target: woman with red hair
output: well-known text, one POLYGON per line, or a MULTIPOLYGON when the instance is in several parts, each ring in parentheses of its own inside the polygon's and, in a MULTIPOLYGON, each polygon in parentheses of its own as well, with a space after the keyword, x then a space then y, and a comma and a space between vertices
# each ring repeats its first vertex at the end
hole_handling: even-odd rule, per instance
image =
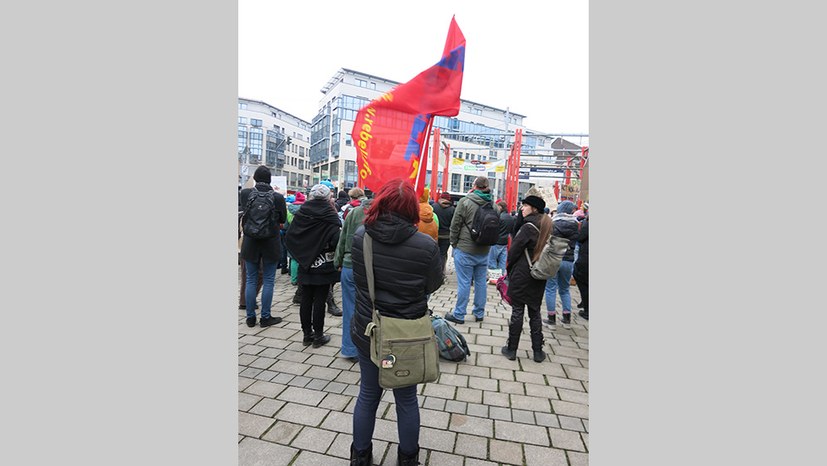
MULTIPOLYGON (((352 339, 357 348, 361 375, 360 389, 353 415, 353 442, 351 446, 351 464, 372 465, 372 442, 377 410, 383 391, 378 382, 378 369, 370 358, 370 341, 365 335, 365 327, 371 322, 374 305, 380 315, 394 318, 417 319, 429 313, 426 296, 439 288, 443 280, 442 263, 437 242, 427 235, 418 231, 419 211, 417 196, 409 183, 398 178, 388 182, 380 188, 367 213, 363 226, 359 227, 353 237, 351 254, 356 292, 356 307, 350 330, 352 339), (366 234, 372 239, 375 299, 372 304, 368 286, 363 249, 363 241, 366 234)), ((416 385, 393 389, 396 407, 399 444, 398 457, 400 464, 418 464, 420 420, 416 385)))

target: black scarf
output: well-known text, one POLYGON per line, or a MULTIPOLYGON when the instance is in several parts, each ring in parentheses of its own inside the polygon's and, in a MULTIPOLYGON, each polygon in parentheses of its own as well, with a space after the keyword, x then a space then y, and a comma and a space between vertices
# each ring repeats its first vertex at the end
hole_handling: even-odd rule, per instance
POLYGON ((285 237, 285 244, 291 255, 303 269, 308 269, 315 259, 328 248, 331 239, 340 228, 341 224, 337 214, 327 200, 307 200, 295 214, 285 237))

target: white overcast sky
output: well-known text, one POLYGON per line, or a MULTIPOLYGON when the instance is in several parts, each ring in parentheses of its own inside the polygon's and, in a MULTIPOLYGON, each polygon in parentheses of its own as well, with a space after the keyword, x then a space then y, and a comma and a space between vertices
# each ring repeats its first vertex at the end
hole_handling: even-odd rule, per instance
POLYGON ((525 126, 533 130, 554 133, 589 133, 589 43, 588 2, 575 0, 529 1, 484 1, 432 0, 397 2, 387 1, 285 1, 239 0, 239 96, 262 101, 310 122, 317 112, 322 88, 339 68, 347 68, 400 82, 407 81, 440 59, 452 14, 466 38, 465 68, 461 98, 526 115, 525 126))

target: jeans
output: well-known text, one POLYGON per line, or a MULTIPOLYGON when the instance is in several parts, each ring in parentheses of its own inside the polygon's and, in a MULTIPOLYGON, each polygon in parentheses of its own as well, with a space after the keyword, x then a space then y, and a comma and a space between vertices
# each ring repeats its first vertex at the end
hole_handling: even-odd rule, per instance
POLYGON ((355 299, 356 289, 355 282, 353 278, 353 269, 350 267, 342 267, 341 274, 342 304, 343 321, 342 326, 342 334, 341 355, 345 357, 357 357, 357 350, 352 340, 350 331, 351 321, 355 311, 355 299))
POLYGON ((489 252, 488 259, 488 269, 493 269, 500 270, 503 274, 505 271, 506 262, 507 254, 507 245, 492 245, 489 252))
POLYGON ((579 255, 579 243, 577 243, 575 244, 574 255, 574 259, 573 263, 576 263, 577 259, 579 255))
POLYGON ((570 282, 573 271, 573 262, 569 261, 562 261, 556 277, 552 277, 547 280, 545 291, 546 304, 548 315, 556 315, 556 297, 558 290, 561 298, 563 313, 571 313, 571 303, 570 282))
MULTIPOLYGON (((263 320, 271 317, 271 309, 276 271, 276 262, 270 262, 266 260, 262 260, 263 267, 262 278, 262 283, 261 310, 260 315, 263 320)), ((247 318, 252 318, 256 317, 255 307, 257 292, 256 284, 258 279, 259 269, 259 262, 249 261, 245 260, 246 282, 245 292, 246 312, 247 318)))
MULTIPOLYGON (((360 388, 353 415, 353 445, 357 450, 364 451, 370 448, 374 431, 376 419, 376 413, 383 391, 378 382, 379 375, 377 366, 372 362, 369 355, 358 351, 361 376, 360 388)), ((419 448, 420 416, 417 395, 417 384, 408 387, 393 389, 396 408, 399 450, 407 454, 413 454, 419 448)))
POLYGON ((473 278, 474 290, 474 296, 472 312, 475 317, 480 318, 484 318, 487 288, 487 272, 488 254, 477 255, 469 254, 464 252, 459 249, 454 249, 454 261, 458 284, 457 285, 457 302, 455 308, 452 310, 454 317, 460 320, 464 320, 469 299, 471 282, 473 278))

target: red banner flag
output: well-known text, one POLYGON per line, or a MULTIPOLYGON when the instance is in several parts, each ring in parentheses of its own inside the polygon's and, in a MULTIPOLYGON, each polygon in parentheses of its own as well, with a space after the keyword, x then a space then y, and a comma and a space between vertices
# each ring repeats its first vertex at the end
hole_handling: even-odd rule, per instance
POLYGON ((372 101, 359 111, 355 120, 351 136, 356 145, 359 185, 376 191, 387 181, 394 178, 408 179, 420 196, 425 184, 423 152, 422 147, 428 135, 433 116, 456 116, 459 112, 465 52, 465 39, 454 18, 452 18, 441 60, 406 83, 400 85, 384 95, 372 101))

